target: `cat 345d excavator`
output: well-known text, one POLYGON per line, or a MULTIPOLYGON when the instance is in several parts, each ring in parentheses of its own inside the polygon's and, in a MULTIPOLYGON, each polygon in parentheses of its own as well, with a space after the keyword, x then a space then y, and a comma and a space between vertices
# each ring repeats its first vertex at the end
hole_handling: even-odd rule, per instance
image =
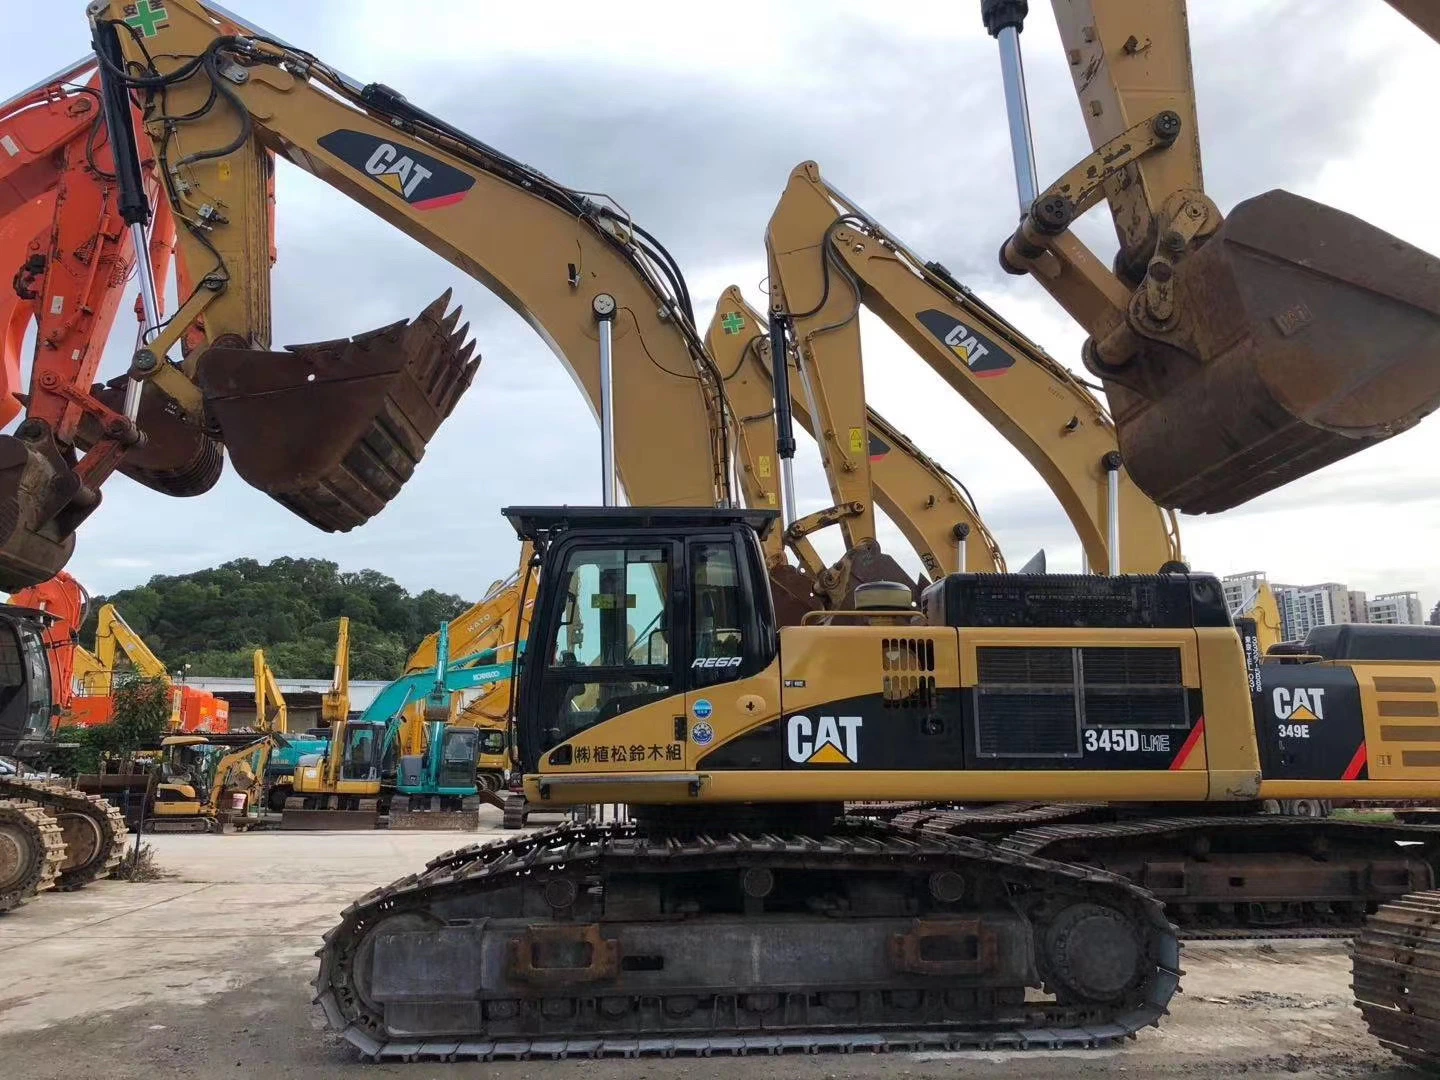
MULTIPOLYGON (((350 908, 323 949, 317 997, 333 1025, 367 1053, 396 1056, 595 1053, 608 1043, 657 1052, 762 1047, 1087 1044, 1123 1036, 1159 1018, 1177 982, 1178 947, 1156 892, 1092 864, 1046 858, 1073 837, 1105 855, 1152 852, 1144 866, 1175 911, 1228 924, 1258 908, 1297 920, 1356 920, 1371 903, 1433 884, 1432 832, 1251 814, 1266 793, 1261 769, 1323 799, 1344 784, 1354 797, 1425 797, 1435 788, 1389 702, 1420 709, 1436 691, 1424 671, 1351 666, 1332 674, 1340 703, 1304 664, 1283 669, 1306 680, 1252 702, 1252 666, 1212 577, 948 578, 932 587, 921 624, 911 609, 825 615, 837 625, 776 628, 759 545, 771 515, 713 508, 730 497, 724 385, 696 330, 679 270, 630 218, 560 185, 375 85, 363 86, 268 34, 226 34, 196 0, 170 0, 166 24, 138 37, 120 0, 92 7, 100 50, 124 53, 107 74, 146 97, 151 134, 183 136, 188 156, 165 165, 193 192, 213 192, 271 147, 479 277, 532 321, 598 403, 602 357, 612 369, 616 470, 637 510, 512 511, 518 534, 540 548, 540 586, 517 698, 517 732, 528 798, 557 805, 626 801, 637 813, 628 827, 563 829, 454 853, 350 908), (923 823, 836 820, 844 799, 1096 804, 1081 819, 1031 828, 946 817, 923 823), (1319 691, 1336 733, 1299 747, 1319 691), (1368 749, 1359 772, 1316 751, 1351 739, 1368 749), (566 646, 576 617, 586 624, 584 656, 566 646), (708 461, 710 468, 673 476, 676 459, 708 461)), ((226 295, 237 302, 259 287, 243 241, 252 199, 206 233, 231 269, 226 295)), ((777 357, 788 355, 786 312, 772 312, 777 357)))

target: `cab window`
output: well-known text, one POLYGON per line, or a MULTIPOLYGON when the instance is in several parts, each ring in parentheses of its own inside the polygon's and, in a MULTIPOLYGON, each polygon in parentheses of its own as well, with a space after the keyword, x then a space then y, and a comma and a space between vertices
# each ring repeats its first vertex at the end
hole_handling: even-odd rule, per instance
POLYGON ((566 584, 559 624, 551 647, 541 708, 547 742, 552 745, 596 724, 674 692, 670 655, 670 592, 672 568, 671 547, 667 544, 618 548, 579 548, 569 553, 564 578, 566 584))
POLYGON ((697 688, 731 680, 739 676, 744 662, 744 609, 734 546, 727 542, 701 542, 692 544, 690 548, 693 659, 691 664, 692 686, 697 688))

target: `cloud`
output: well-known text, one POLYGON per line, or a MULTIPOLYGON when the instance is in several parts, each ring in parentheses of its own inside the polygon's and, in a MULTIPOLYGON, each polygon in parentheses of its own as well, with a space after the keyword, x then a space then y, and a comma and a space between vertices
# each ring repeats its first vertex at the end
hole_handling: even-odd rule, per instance
MULTIPOLYGON (((362 79, 383 81, 476 136, 576 187, 609 192, 668 245, 687 271, 702 324, 720 288, 734 279, 753 297, 764 273, 763 229, 791 167, 813 157, 829 179, 925 255, 943 262, 1066 364, 1076 368, 1081 333, 1034 283, 1002 274, 994 255, 1017 214, 995 49, 972 6, 937 0, 885 6, 858 0, 785 4, 737 1, 720 12, 653 0, 629 0, 598 21, 592 4, 482 5, 456 0, 411 5, 403 22, 383 0, 305 4, 244 0, 245 15, 362 79)), ((117 478, 82 533, 74 568, 99 593, 139 579, 148 568, 121 564, 130 557, 171 573, 236 556, 316 555, 387 571, 413 589, 431 586, 476 595, 515 560, 515 541, 497 509, 508 502, 592 502, 598 494, 598 437, 590 410, 561 366, 519 317, 461 272, 296 169, 281 166, 279 260, 274 275, 274 341, 284 343, 331 339, 409 316, 453 285, 485 358, 474 387, 436 437, 412 482, 375 521, 343 537, 314 532, 231 474, 207 497, 171 501, 117 478)), ((1321 197, 1440 250, 1440 225, 1414 219, 1413 187, 1440 159, 1413 131, 1415 103, 1436 99, 1435 47, 1378 3, 1218 1, 1190 6, 1208 191, 1223 206, 1278 185, 1321 197)), ((1390 585, 1440 592, 1440 575, 1414 553, 1436 548, 1440 525, 1425 503, 1440 442, 1433 423, 1221 518, 1185 521, 1185 543, 1201 564, 1225 571, 1263 560, 1277 579, 1396 576, 1390 585)), ((1078 547, 1062 512, 1028 465, 874 320, 865 320, 867 392, 878 409, 965 481, 1014 564, 1043 544, 1057 566, 1079 569, 1078 547)), ((1036 3, 1023 37, 1042 183, 1074 164, 1089 148, 1051 16, 1036 3)), ((84 51, 87 34, 78 10, 58 22, 44 4, 19 7, 0 52, 17 89, 84 51)), ((829 500, 812 446, 805 445, 798 479, 810 510, 829 500)), ((1085 219, 1080 232, 1108 259, 1114 232, 1103 211, 1085 219)), ((107 353, 106 373, 123 370, 129 347, 126 323, 107 353)))

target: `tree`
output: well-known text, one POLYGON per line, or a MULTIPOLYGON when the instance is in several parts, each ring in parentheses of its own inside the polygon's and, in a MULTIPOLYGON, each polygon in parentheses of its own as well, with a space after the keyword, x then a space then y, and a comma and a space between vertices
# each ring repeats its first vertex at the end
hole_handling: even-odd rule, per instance
POLYGON ((171 715, 171 691, 165 680, 159 677, 148 677, 131 672, 118 677, 112 692, 113 712, 110 722, 92 730, 105 733, 105 750, 116 755, 126 755, 142 747, 156 744, 163 734, 171 715))
POLYGON ((1428 625, 1440 626, 1440 601, 1437 601, 1430 614, 1428 621, 1428 625))
MULTIPOLYGON (((281 677, 328 679, 332 672, 338 617, 351 619, 351 676, 356 679, 392 679, 423 637, 470 606, 462 597, 428 589, 414 596, 389 577, 375 570, 343 571, 329 560, 282 557, 264 565, 253 559, 234 559, 220 566, 183 575, 156 575, 144 586, 97 598, 92 613, 108 599, 171 672, 189 663, 192 674, 248 678, 255 648, 263 648, 273 670, 281 677)), ((93 640, 94 617, 82 631, 82 642, 93 640)))

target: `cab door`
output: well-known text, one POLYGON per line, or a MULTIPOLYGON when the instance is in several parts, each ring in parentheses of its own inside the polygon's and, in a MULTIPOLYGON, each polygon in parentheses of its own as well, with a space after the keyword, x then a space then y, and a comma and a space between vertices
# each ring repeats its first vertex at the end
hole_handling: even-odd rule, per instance
POLYGON ((540 664, 531 711, 521 717, 522 753, 529 755, 538 749, 546 766, 591 771, 661 770, 675 767, 674 715, 683 705, 683 641, 677 650, 675 628, 686 598, 678 587, 683 547, 671 538, 640 535, 612 543, 579 541, 555 553, 563 561, 562 589, 545 598, 543 649, 526 652, 525 665, 540 664))
MULTIPOLYGON (((780 677, 776 654, 775 632, 768 603, 757 602, 770 588, 761 566, 735 533, 687 539, 685 554, 688 608, 685 629, 687 642, 685 716, 676 716, 676 734, 683 744, 675 756, 694 767, 725 744, 739 745, 752 757, 750 748, 763 743, 760 758, 766 758, 779 726, 780 677)), ((773 767, 747 757, 745 764, 757 767, 773 767)))

